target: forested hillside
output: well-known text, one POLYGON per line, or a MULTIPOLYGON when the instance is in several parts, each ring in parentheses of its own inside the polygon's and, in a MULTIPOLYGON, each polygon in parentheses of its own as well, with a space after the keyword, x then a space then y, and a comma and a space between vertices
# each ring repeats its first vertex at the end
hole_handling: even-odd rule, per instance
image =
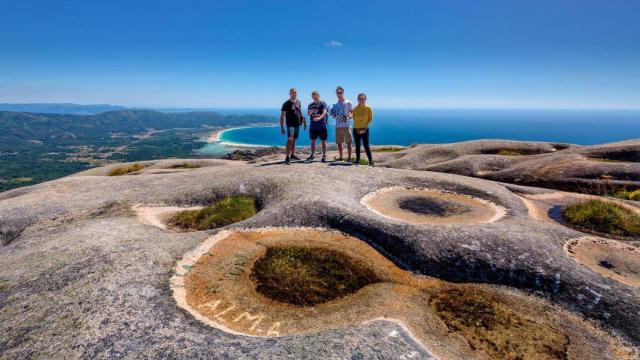
POLYGON ((193 150, 203 146, 202 138, 214 128, 221 127, 273 122, 273 118, 255 115, 237 116, 225 116, 211 112, 165 113, 146 110, 120 110, 91 115, 48 114, 17 112, 0 112, 0 191, 57 178, 93 166, 115 161, 133 161, 172 157, 181 157, 192 156, 193 150))

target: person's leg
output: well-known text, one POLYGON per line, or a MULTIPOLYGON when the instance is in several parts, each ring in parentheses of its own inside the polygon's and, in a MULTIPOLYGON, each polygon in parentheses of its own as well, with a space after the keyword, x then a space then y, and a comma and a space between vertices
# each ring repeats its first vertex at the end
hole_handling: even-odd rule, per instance
POLYGON ((368 128, 365 133, 362 136, 362 140, 367 157, 370 164, 373 164, 372 155, 370 148, 369 140, 369 136, 370 132, 368 128))
POLYGON ((350 136, 349 131, 347 131, 348 137, 349 142, 347 144, 348 154, 348 158, 351 159, 352 153, 352 147, 351 134, 350 136))
POLYGON ((291 151, 291 158, 298 160, 298 159, 295 155, 295 143, 298 137, 299 133, 299 127, 292 127, 292 132, 291 151))
POLYGON ((322 150, 322 157, 323 161, 326 160, 326 155, 328 132, 326 128, 319 130, 319 137, 321 142, 322 150))
POLYGON ((306 161, 310 161, 314 159, 316 151, 316 140, 318 136, 318 131, 313 129, 309 129, 310 139, 310 151, 311 153, 306 160, 306 161))
POLYGON ((311 143, 310 147, 311 151, 311 155, 313 156, 315 155, 316 145, 316 138, 313 136, 311 136, 311 143))
POLYGON ((361 139, 356 129, 354 127, 353 132, 353 136, 355 143, 355 150, 356 162, 359 162, 360 158, 361 150, 361 139))
POLYGON ((287 135, 286 154, 287 158, 292 154, 291 150, 293 139, 293 127, 291 127, 287 126, 287 135))
POLYGON ((342 128, 335 127, 336 135, 336 143, 338 146, 339 155, 339 159, 343 159, 343 143, 344 139, 342 131, 342 128))
POLYGON ((291 139, 290 129, 287 125, 286 132, 287 138, 285 146, 285 162, 289 162, 290 145, 291 139))

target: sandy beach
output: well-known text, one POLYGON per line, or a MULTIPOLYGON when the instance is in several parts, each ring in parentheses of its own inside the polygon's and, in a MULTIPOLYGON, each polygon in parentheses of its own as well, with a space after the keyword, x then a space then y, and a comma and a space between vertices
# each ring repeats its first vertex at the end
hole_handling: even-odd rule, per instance
MULTIPOLYGON (((245 126, 229 127, 217 129, 209 135, 206 141, 210 143, 214 142, 223 142, 225 145, 235 147, 243 148, 270 147, 270 145, 262 144, 253 144, 237 143, 226 141, 222 141, 222 134, 227 131, 237 129, 248 128, 262 125, 254 125, 252 126, 245 126)), ((276 125, 268 125, 269 127, 274 126, 278 126, 276 125)))
POLYGON ((208 136, 207 141, 207 142, 211 143, 212 142, 216 142, 220 141, 220 136, 223 132, 233 128, 219 128, 221 129, 217 129, 208 136))

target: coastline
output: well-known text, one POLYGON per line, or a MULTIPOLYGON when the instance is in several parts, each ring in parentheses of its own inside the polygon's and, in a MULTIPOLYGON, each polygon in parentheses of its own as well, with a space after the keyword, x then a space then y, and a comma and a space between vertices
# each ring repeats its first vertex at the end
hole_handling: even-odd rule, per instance
POLYGON ((220 140, 221 134, 229 130, 237 128, 235 127, 224 127, 214 130, 207 138, 207 142, 210 143, 215 142, 219 142, 220 140))
MULTIPOLYGON (((277 127, 280 125, 269 125, 257 124, 255 125, 250 125, 231 127, 226 127, 217 129, 209 135, 207 139, 207 143, 217 143, 221 145, 237 148, 245 149, 266 148, 273 147, 284 148, 284 146, 278 145, 259 144, 243 143, 222 140, 223 133, 230 131, 240 129, 260 127, 277 127)), ((381 144, 377 145, 372 145, 371 149, 388 148, 406 148, 410 147, 406 145, 390 144, 381 144)), ((304 147, 309 147, 307 146, 301 146, 304 147)))
POLYGON ((207 139, 207 143, 213 143, 217 142, 223 145, 239 148, 258 148, 271 147, 274 145, 259 144, 255 144, 239 143, 227 141, 222 140, 222 136, 225 132, 233 130, 240 129, 258 127, 276 127, 280 125, 247 125, 245 126, 227 127, 218 129, 211 133, 207 139))

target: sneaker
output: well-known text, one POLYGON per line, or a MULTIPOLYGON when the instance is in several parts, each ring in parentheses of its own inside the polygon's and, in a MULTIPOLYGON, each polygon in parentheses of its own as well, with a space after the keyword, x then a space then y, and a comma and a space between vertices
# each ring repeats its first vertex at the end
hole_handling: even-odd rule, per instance
POLYGON ((353 159, 353 164, 359 165, 360 164, 360 160, 359 159, 355 159, 354 161, 353 159))
POLYGON ((305 161, 312 161, 316 158, 315 157, 313 154, 309 156, 305 161))
POLYGON ((326 155, 323 155, 321 159, 321 162, 324 162, 322 163, 326 162, 326 155))
POLYGON ((334 161, 341 161, 339 162, 343 161, 343 158, 341 157, 338 158, 334 161))
POLYGON ((288 164, 290 163, 290 159, 289 156, 286 156, 285 159, 285 163, 288 164))
POLYGON ((375 167, 375 165, 372 161, 371 163, 370 161, 369 166, 374 167, 375 167))
POLYGON ((291 161, 292 160, 296 160, 298 161, 301 159, 299 158, 294 154, 290 156, 291 161))

